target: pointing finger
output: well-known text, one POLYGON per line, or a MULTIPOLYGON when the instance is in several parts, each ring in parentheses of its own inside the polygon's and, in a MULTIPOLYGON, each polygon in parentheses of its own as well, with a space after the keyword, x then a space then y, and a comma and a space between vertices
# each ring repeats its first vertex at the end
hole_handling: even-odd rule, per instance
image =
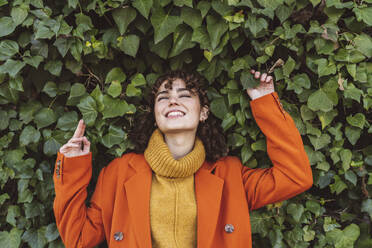
POLYGON ((265 82, 267 77, 267 74, 265 73, 264 72, 261 76, 260 80, 261 82, 265 82))
POLYGON ((78 124, 73 136, 73 138, 77 138, 83 136, 85 129, 85 124, 83 120, 84 119, 81 119, 78 124))
POLYGON ((254 77, 255 75, 255 77, 257 80, 260 76, 260 72, 258 71, 256 71, 254 77))
POLYGON ((272 81, 273 79, 273 77, 272 76, 268 76, 266 79, 266 83, 268 83, 272 81))

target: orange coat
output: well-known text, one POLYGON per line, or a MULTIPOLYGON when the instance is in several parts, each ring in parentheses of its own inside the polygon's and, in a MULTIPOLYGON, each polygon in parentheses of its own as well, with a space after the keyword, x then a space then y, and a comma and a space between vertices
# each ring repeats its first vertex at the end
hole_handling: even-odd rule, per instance
MULTIPOLYGON (((291 117, 283 109, 276 93, 272 93, 255 100, 250 103, 256 121, 267 139, 267 152, 273 164, 273 168, 261 169, 252 169, 243 166, 237 157, 225 157, 214 163, 205 162, 195 174, 195 191, 197 206, 197 247, 204 248, 212 247, 217 248, 227 247, 244 248, 251 247, 251 231, 249 211, 271 203, 284 200, 294 196, 310 188, 313 182, 311 168, 300 136, 291 117), (234 228, 233 232, 227 232, 224 227, 230 223, 234 228)), ((152 172, 142 154, 130 153, 115 159, 105 168, 101 172, 89 208, 84 204, 87 196, 86 189, 91 177, 91 153, 83 156, 68 158, 58 152, 54 177, 56 196, 54 204, 54 209, 57 225, 61 236, 66 247, 93 247, 105 239, 110 247, 147 248, 151 247, 150 213, 149 208, 152 172)))

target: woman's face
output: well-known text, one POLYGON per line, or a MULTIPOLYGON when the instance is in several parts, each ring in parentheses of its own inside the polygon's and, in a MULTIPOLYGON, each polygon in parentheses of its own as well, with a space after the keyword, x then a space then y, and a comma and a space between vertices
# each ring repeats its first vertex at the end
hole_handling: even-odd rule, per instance
POLYGON ((181 79, 175 79, 172 84, 172 89, 166 89, 165 86, 166 82, 161 84, 155 97, 154 113, 157 125, 161 132, 165 134, 167 133, 186 132, 193 131, 195 134, 199 123, 207 118, 207 108, 201 108, 198 95, 187 89, 185 82, 181 79))

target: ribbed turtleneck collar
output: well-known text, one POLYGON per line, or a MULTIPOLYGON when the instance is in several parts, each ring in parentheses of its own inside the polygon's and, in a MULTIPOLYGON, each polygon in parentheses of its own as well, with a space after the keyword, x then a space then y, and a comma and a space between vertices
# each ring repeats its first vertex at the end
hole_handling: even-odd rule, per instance
POLYGON ((178 160, 175 160, 172 156, 160 130, 156 129, 153 133, 150 139, 147 147, 144 153, 145 158, 154 172, 158 175, 166 177, 185 177, 190 176, 196 172, 200 168, 203 163, 205 159, 205 150, 201 140, 196 136, 194 147, 192 151, 185 156, 178 160))

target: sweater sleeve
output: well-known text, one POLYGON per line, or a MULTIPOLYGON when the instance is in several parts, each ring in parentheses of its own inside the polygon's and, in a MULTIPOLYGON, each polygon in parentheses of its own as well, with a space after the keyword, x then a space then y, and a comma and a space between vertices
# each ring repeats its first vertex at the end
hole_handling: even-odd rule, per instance
POLYGON ((62 239, 67 248, 93 247, 103 241, 104 237, 104 231, 102 221, 101 210, 99 201, 101 192, 104 169, 101 172, 93 195, 88 208, 85 203, 87 195, 86 187, 87 187, 91 178, 92 172, 91 164, 92 158, 91 151, 89 154, 75 157, 66 157, 58 151, 53 178, 55 187, 56 194, 53 207, 57 226, 62 239))
POLYGON ((267 145, 267 152, 273 164, 272 168, 260 169, 251 169, 247 167, 243 167, 242 172, 243 181, 250 210, 256 209, 268 204, 288 199, 310 188, 313 183, 312 173, 309 161, 303 145, 301 137, 290 115, 284 110, 276 92, 263 96, 250 102, 253 115, 259 127, 266 137, 267 145))

